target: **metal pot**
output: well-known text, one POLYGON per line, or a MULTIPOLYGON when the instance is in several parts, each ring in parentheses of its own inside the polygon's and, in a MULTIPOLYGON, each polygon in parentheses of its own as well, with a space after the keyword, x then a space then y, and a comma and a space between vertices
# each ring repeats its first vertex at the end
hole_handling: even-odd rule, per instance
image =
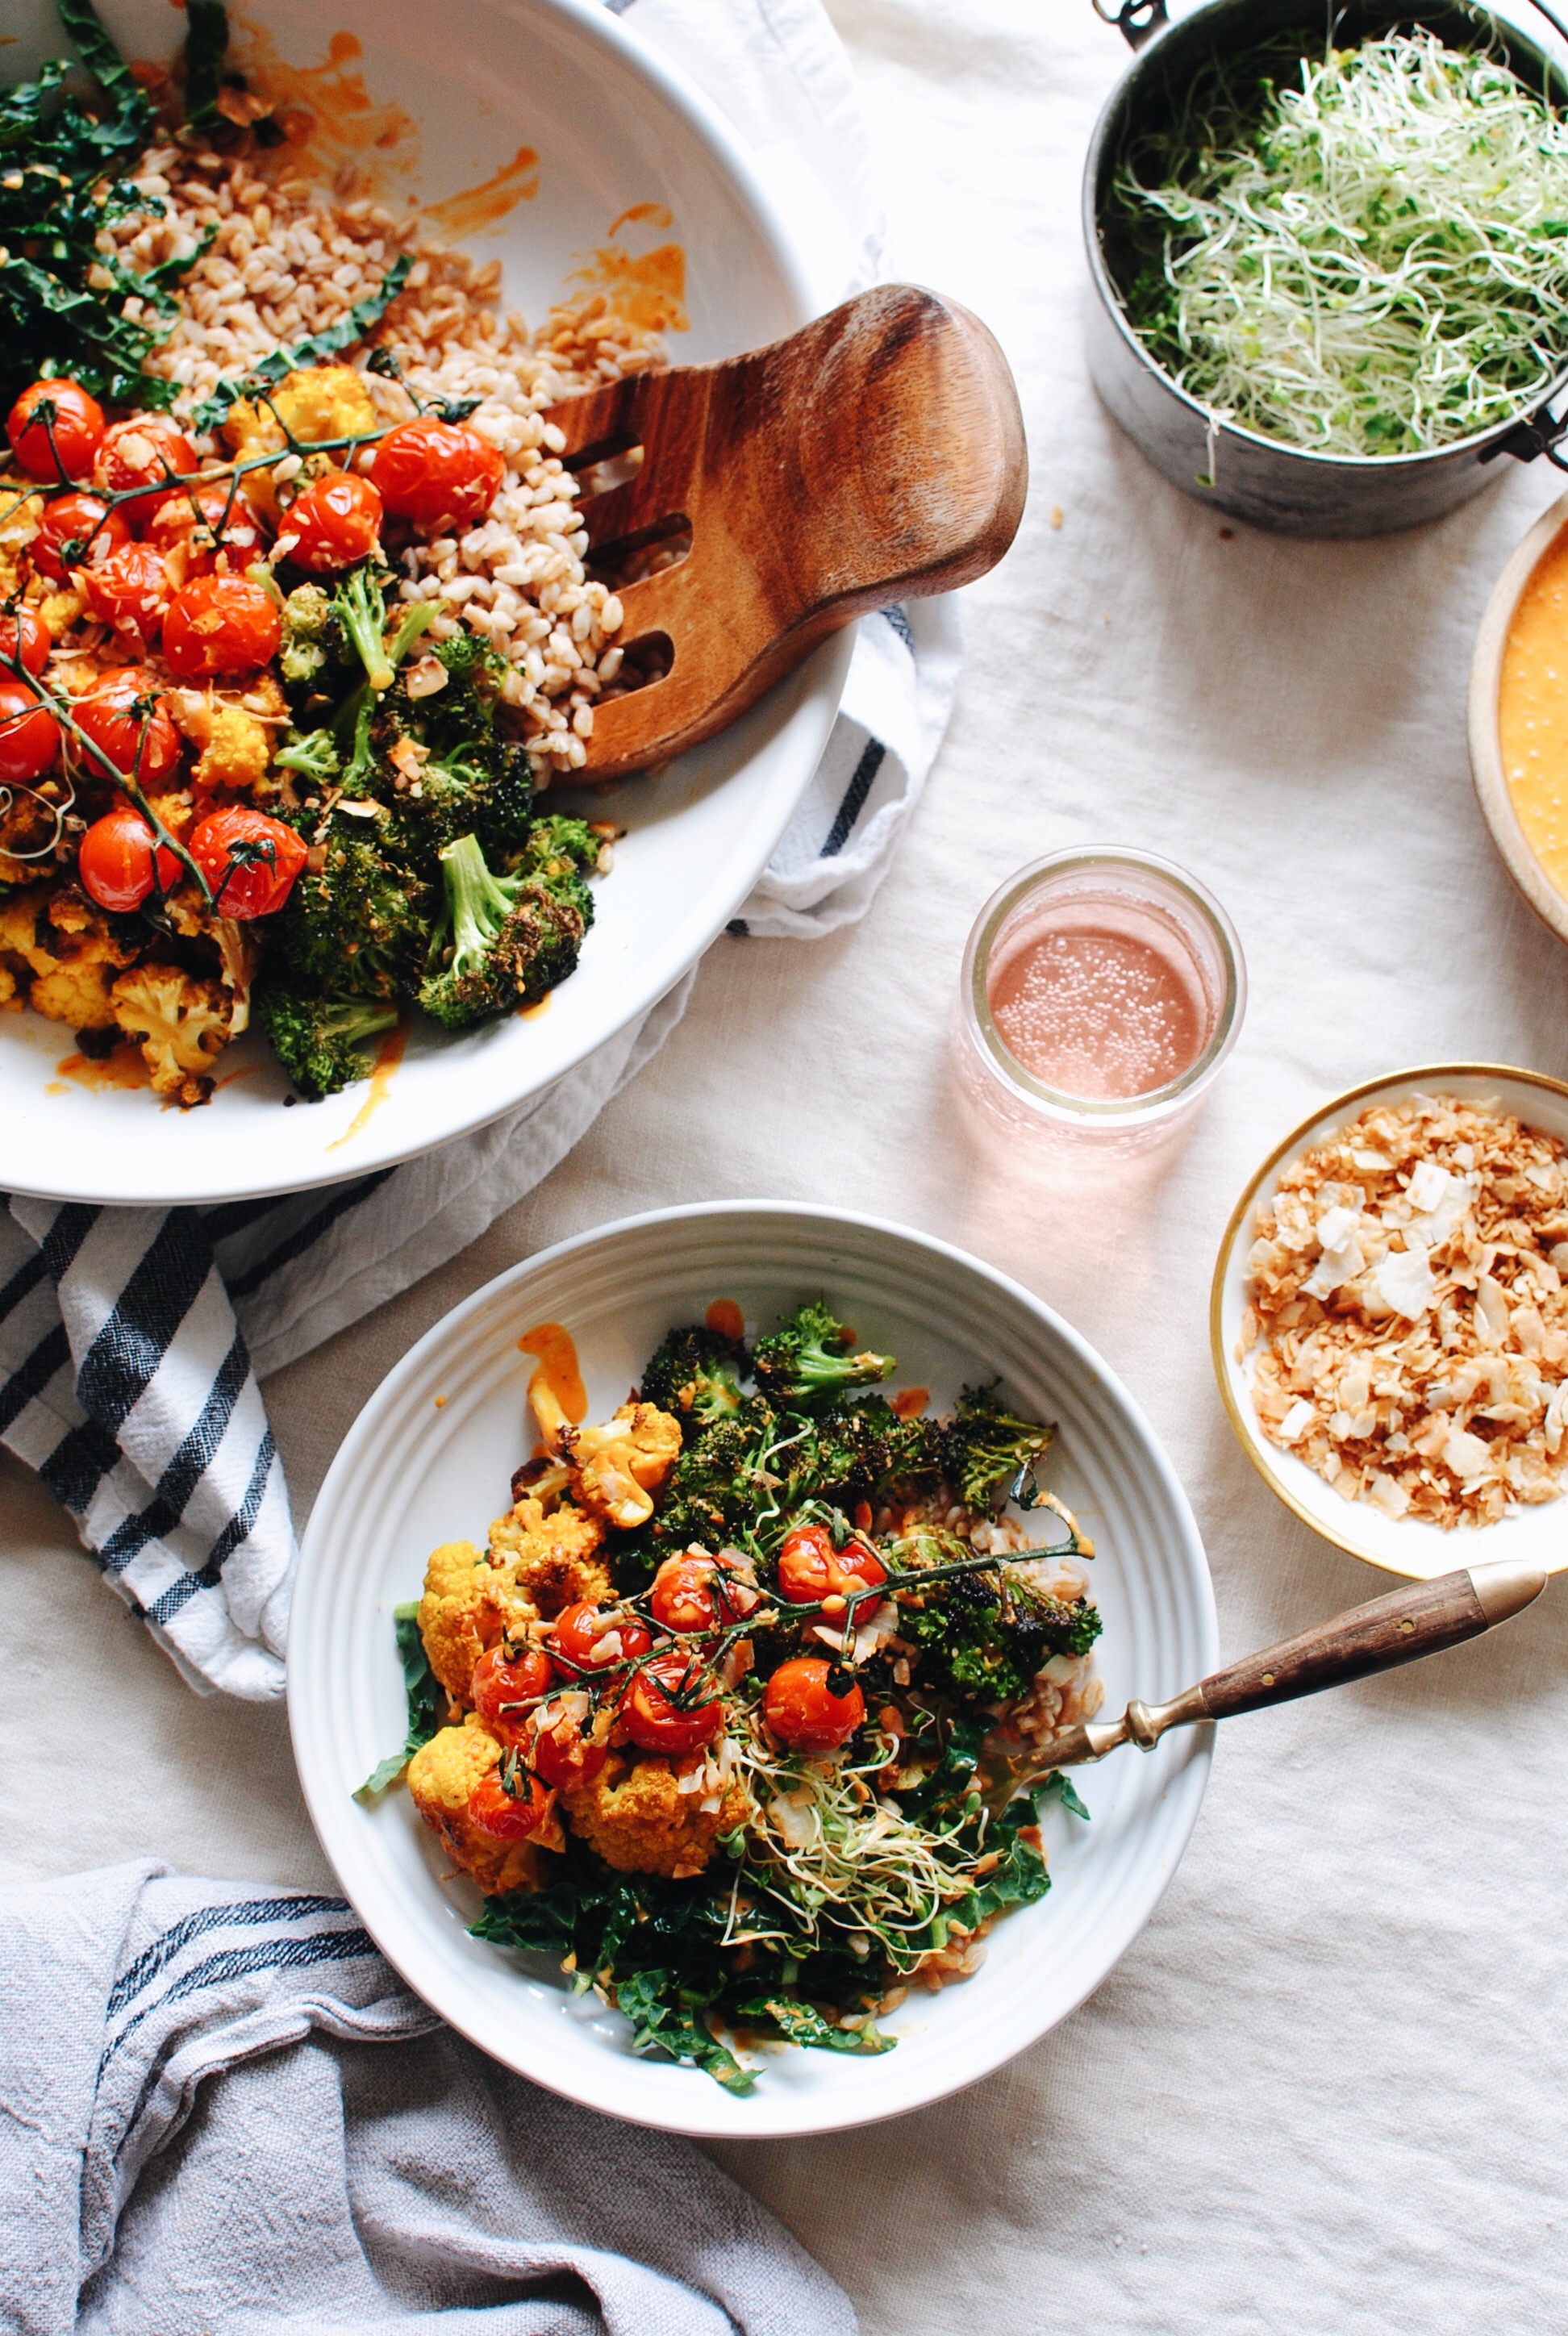
MULTIPOLYGON (((1101 218, 1111 183, 1130 137, 1170 119, 1174 100, 1213 54, 1241 53, 1278 34, 1300 31, 1303 54, 1324 40, 1324 0, 1211 0, 1178 22, 1167 21, 1165 0, 1125 0, 1118 9, 1094 0, 1097 14, 1119 25, 1137 53, 1101 113, 1089 146, 1083 190, 1084 230, 1096 297, 1088 305, 1086 336, 1090 377, 1114 418, 1167 480, 1196 498, 1262 528, 1308 537, 1360 537, 1407 528, 1447 512, 1498 475, 1490 466, 1504 453, 1529 462, 1540 454, 1568 469, 1557 444, 1568 427, 1550 408, 1568 389, 1568 363, 1532 413, 1440 449, 1414 454, 1349 457, 1299 449, 1229 423, 1217 423, 1155 363, 1130 326, 1107 263, 1101 218)), ((1335 37, 1349 46, 1399 25, 1426 24, 1456 47, 1495 37, 1513 64, 1562 105, 1568 104, 1568 77, 1558 63, 1514 26, 1452 0, 1348 0, 1335 12, 1335 37)), ((1534 0, 1540 13, 1568 40, 1555 15, 1534 0)))

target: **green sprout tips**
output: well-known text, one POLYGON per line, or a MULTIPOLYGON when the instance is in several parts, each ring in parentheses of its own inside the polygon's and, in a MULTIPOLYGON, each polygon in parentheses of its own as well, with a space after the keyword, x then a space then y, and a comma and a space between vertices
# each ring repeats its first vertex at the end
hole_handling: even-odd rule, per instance
POLYGON ((757 1386, 773 1401, 804 1409, 829 1401, 846 1389, 882 1380, 893 1368, 895 1358, 868 1352, 850 1353, 845 1350, 852 1337, 823 1303, 803 1304, 789 1323, 756 1344, 755 1365, 757 1386))
POLYGON ((370 998, 311 998, 282 988, 264 991, 258 1001, 258 1017, 282 1065, 303 1095, 317 1101, 366 1076, 370 1066, 361 1048, 396 1023, 399 1010, 394 1002, 370 998))
POLYGON ((474 835, 459 838, 440 853, 447 896, 445 944, 437 948, 435 968, 420 986, 419 999, 424 1009, 448 1027, 458 1028, 537 1000, 573 969, 586 921, 575 908, 556 899, 542 884, 521 877, 498 879, 487 863, 474 835))

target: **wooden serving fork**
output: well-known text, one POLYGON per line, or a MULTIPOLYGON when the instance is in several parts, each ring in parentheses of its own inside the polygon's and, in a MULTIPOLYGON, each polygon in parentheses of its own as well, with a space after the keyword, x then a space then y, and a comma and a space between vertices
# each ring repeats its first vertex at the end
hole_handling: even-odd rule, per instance
POLYGON ((546 417, 566 433, 565 464, 576 474, 641 447, 641 464, 628 480, 581 500, 590 572, 689 532, 690 550, 682 560, 619 588, 626 648, 661 635, 669 653, 665 676, 597 706, 583 776, 615 777, 660 763, 730 725, 828 635, 863 613, 909 597, 938 593, 981 576, 1008 550, 1022 515, 1027 476, 1022 416, 1008 365, 989 331, 962 307, 916 287, 893 285, 869 291, 778 343, 719 364, 637 375, 558 404, 546 417))
POLYGON ((1159 1707, 1133 1700, 1119 1721, 1076 1725, 1057 1737, 1046 1754, 982 1756, 978 1775, 983 1799, 994 1813, 1061 1768, 1095 1762, 1129 1740, 1147 1752, 1171 1728, 1224 1718, 1290 1700, 1391 1669, 1463 1642, 1509 1619, 1540 1596, 1549 1577, 1540 1567, 1506 1559, 1408 1584, 1230 1665, 1159 1707))

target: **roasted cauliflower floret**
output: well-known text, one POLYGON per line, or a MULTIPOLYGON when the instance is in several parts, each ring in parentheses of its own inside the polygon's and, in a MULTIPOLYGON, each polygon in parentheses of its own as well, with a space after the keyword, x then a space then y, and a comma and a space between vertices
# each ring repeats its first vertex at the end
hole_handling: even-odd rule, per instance
POLYGON ((653 1510, 652 1494, 661 1485, 682 1448, 682 1431, 677 1419, 650 1404, 636 1402, 622 1406, 609 1421, 598 1427, 565 1428, 560 1441, 575 1471, 578 1498, 584 1509, 625 1531, 646 1523, 653 1510))
POLYGON ((429 1558, 417 1621, 431 1666, 442 1686, 458 1701, 466 1701, 474 1665, 482 1654, 510 1632, 521 1635, 539 1612, 530 1597, 517 1586, 511 1562, 494 1566, 471 1542, 456 1542, 439 1546, 429 1558))
POLYGON ((604 1528, 598 1519, 565 1505, 547 1515, 539 1499, 525 1494, 507 1514, 492 1523, 489 1544, 493 1554, 505 1560, 518 1585, 545 1619, 553 1619, 564 1607, 576 1601, 600 1602, 613 1595, 610 1572, 598 1553, 604 1541, 604 1528))
POLYGON ((497 1842, 472 1824, 468 1815, 468 1799, 478 1781, 498 1765, 503 1748, 476 1715, 470 1713, 461 1726, 443 1728, 412 1757, 407 1773, 408 1788, 420 1814, 440 1835, 454 1863, 487 1893, 540 1887, 539 1848, 562 1848, 564 1840, 553 1811, 538 1833, 521 1843, 497 1842))
POLYGON ((207 1101, 211 1092, 211 1066, 232 1030, 232 996, 217 981, 190 975, 172 966, 148 962, 121 976, 111 989, 114 1018, 127 1036, 140 1043, 154 1091, 189 1108, 207 1101))
POLYGON ((270 757, 271 739, 266 725, 238 706, 218 704, 211 708, 211 718, 193 774, 196 784, 208 788, 243 792, 251 790, 265 779, 270 757))
MULTIPOLYGON (((275 449, 281 454, 285 446, 284 423, 294 440, 309 444, 373 432, 376 427, 375 409, 362 376, 354 368, 340 365, 302 368, 287 375, 271 394, 268 405, 241 402, 233 407, 224 425, 224 435, 234 453, 243 460, 275 449)), ((279 515, 276 487, 270 471, 258 469, 244 475, 243 491, 253 506, 276 523, 279 515)), ((338 460, 347 461, 349 449, 343 449, 338 460)))
POLYGON ((103 913, 73 884, 63 882, 44 892, 27 890, 0 909, 0 954, 7 958, 16 991, 23 987, 22 968, 25 965, 27 1000, 43 1016, 81 1031, 114 1027, 113 985, 119 969, 129 964, 133 952, 114 933, 103 913))
POLYGON ((697 1793, 680 1793, 678 1779, 667 1760, 657 1756, 638 1757, 616 1752, 595 1777, 563 1796, 562 1805, 571 1828, 617 1870, 676 1877, 697 1874, 707 1864, 717 1839, 744 1822, 750 1806, 745 1786, 735 1779, 726 1786, 718 1810, 704 1811, 697 1793))

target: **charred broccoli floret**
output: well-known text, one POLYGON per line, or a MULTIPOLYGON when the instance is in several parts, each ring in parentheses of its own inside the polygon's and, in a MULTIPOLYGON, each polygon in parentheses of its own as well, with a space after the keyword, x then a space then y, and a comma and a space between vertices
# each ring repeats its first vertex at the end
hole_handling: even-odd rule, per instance
POLYGON ((895 1358, 869 1352, 847 1353, 852 1336, 819 1300, 804 1303, 787 1324, 756 1344, 754 1369, 759 1388, 774 1401, 794 1408, 815 1409, 847 1389, 881 1380, 894 1367, 895 1358))
POLYGON ((766 1400, 754 1397, 744 1401, 738 1409, 704 1427, 688 1442, 667 1478, 650 1530, 651 1538, 662 1547, 682 1549, 694 1541, 711 1549, 720 1548, 766 1498, 776 1481, 765 1464, 782 1433, 779 1417, 766 1400))
POLYGON ((933 1484, 942 1473, 942 1438, 940 1425, 925 1418, 902 1419, 881 1396, 867 1395, 825 1415, 817 1423, 804 1465, 814 1480, 801 1491, 846 1504, 863 1498, 877 1503, 896 1485, 908 1484, 911 1491, 933 1484))
POLYGON ((306 684, 324 670, 327 661, 326 634, 332 615, 332 598, 320 585, 307 582, 300 585, 287 595, 282 613, 282 638, 280 670, 285 683, 306 684))
POLYGON ((738 1412, 744 1401, 740 1381, 749 1366, 745 1345, 701 1324, 672 1329, 642 1372, 641 1398, 677 1417, 686 1435, 738 1412))
MULTIPOLYGON (((520 744, 481 738, 424 759, 418 771, 418 790, 397 793, 394 805, 396 833, 400 845, 433 873, 440 852, 463 834, 473 834, 486 858, 512 873, 533 874, 533 870, 517 865, 531 833, 533 785, 528 754, 520 744)), ((403 708, 395 698, 382 701, 384 710, 372 727, 378 751, 389 754, 405 732, 400 725, 403 708)))
POLYGON ((366 1076, 370 1066, 361 1050, 366 1042, 395 1024, 398 1007, 386 1000, 354 998, 312 998, 281 986, 266 988, 258 998, 258 1017, 284 1067, 306 1098, 317 1101, 366 1076))
POLYGON ((962 1389, 955 1416, 944 1432, 944 1461, 949 1480, 965 1504, 974 1509, 1000 1508, 1008 1498, 1025 1510, 1037 1506, 1041 1498, 1033 1473, 1054 1437, 1054 1425, 1041 1425, 1012 1413, 998 1397, 997 1381, 962 1389))
POLYGON ((384 638, 386 613, 383 581, 367 562, 350 571, 337 585, 331 598, 331 613, 344 644, 360 662, 371 689, 378 693, 390 687, 394 677, 394 663, 384 638))
POLYGON ((440 853, 446 891, 444 940, 438 951, 439 964, 419 986, 419 1003, 446 1027, 458 1028, 537 1000, 573 969, 585 925, 581 915, 538 884, 517 878, 497 878, 489 867, 474 835, 459 838, 440 853))
POLYGON ((307 867, 277 923, 282 956, 300 990, 326 996, 350 993, 385 998, 414 990, 427 953, 435 903, 432 889, 386 852, 375 819, 354 817, 340 812, 330 819, 320 867, 307 867))
POLYGON ((304 733, 292 729, 285 745, 275 752, 273 759, 277 765, 297 773, 312 784, 326 785, 336 775, 340 766, 340 755, 331 730, 324 728, 304 733))
POLYGON ((585 916, 585 925, 592 922, 594 901, 584 879, 598 871, 605 850, 604 841, 584 820, 551 813, 534 822, 515 871, 541 882, 558 898, 579 909, 585 916))
POLYGON ((1033 1679, 1055 1655, 1086 1655, 1098 1638, 1103 1624, 1097 1609, 1083 1598, 1066 1602, 1037 1593, 1011 1569, 1002 1565, 993 1572, 953 1576, 922 1593, 921 1602, 900 1596, 900 1631, 922 1648, 919 1676, 925 1684, 989 1700, 1009 1699, 1026 1693, 1033 1679))

